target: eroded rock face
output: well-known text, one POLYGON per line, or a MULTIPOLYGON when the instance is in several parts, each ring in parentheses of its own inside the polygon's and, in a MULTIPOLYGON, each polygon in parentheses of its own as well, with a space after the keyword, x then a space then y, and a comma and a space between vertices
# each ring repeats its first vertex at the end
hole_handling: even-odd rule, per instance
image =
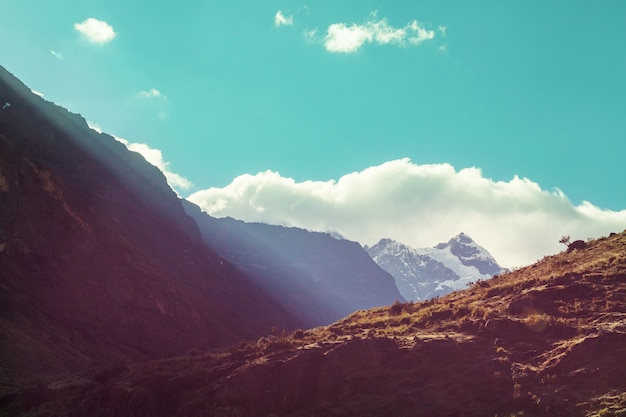
POLYGON ((0 295, 2 365, 12 379, 19 379, 27 371, 34 373, 72 369, 96 362, 153 358, 182 353, 193 347, 218 346, 268 333, 273 326, 291 328, 298 325, 256 286, 206 248, 192 219, 185 215, 180 200, 168 186, 161 172, 111 137, 89 129, 84 119, 38 97, 5 70, 0 67, 0 101, 12 103, 0 112, 0 295))

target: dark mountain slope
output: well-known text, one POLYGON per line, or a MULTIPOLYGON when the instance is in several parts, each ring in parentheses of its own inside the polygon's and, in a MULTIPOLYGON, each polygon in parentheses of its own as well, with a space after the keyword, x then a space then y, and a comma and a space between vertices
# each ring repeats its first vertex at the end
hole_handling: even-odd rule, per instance
POLYGON ((388 305, 395 301, 404 300, 397 289, 393 277, 381 269, 367 254, 358 243, 345 240, 339 240, 326 233, 311 232, 301 229, 238 221, 231 218, 217 219, 209 216, 192 203, 184 201, 185 211, 196 220, 205 242, 219 254, 230 261, 292 314, 310 327, 331 323, 357 310, 388 305))
POLYGON ((168 186, 161 172, 111 137, 91 130, 82 118, 38 97, 0 66, 0 163, 0 330, 1 380, 13 382, 28 375, 72 369, 89 364, 153 358, 182 353, 193 347, 218 346, 268 333, 272 327, 294 328, 297 324, 262 291, 206 247, 193 220, 185 215, 180 201, 168 186))
POLYGON ((533 265, 508 273, 429 302, 400 304, 356 313, 330 326, 264 338, 253 344, 242 344, 225 351, 131 365, 116 375, 78 375, 47 384, 33 385, 0 400, 8 412, 28 411, 48 415, 130 416, 134 415, 173 416, 387 416, 542 416, 626 416, 626 232, 589 242, 585 248, 549 257, 533 265))

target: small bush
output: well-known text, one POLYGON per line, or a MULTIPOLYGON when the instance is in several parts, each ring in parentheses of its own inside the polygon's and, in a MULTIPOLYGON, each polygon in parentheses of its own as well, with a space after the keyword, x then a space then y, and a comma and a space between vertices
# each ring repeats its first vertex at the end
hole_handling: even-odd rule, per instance
POLYGON ((400 315, 403 311, 403 304, 398 301, 395 301, 392 306, 389 307, 389 314, 392 316, 396 316, 400 315))

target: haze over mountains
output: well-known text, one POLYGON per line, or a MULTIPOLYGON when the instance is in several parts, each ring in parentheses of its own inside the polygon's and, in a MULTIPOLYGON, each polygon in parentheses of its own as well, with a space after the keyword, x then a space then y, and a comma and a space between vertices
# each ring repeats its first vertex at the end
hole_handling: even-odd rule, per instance
POLYGON ((303 229, 244 222, 229 218, 217 219, 209 216, 192 203, 184 201, 185 210, 195 220, 206 243, 220 255, 229 261, 254 282, 275 298, 276 302, 309 327, 329 324, 357 310, 388 305, 396 301, 404 301, 397 288, 393 277, 381 269, 368 255, 358 243, 336 238, 327 233, 310 232, 303 229))

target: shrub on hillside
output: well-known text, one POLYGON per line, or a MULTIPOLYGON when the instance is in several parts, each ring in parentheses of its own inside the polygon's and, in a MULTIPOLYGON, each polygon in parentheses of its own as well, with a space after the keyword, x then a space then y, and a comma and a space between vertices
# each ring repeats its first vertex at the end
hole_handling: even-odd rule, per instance
POLYGON ((397 316, 401 314, 403 310, 403 304, 398 301, 395 301, 392 306, 390 306, 389 310, 389 314, 392 316, 397 316))

